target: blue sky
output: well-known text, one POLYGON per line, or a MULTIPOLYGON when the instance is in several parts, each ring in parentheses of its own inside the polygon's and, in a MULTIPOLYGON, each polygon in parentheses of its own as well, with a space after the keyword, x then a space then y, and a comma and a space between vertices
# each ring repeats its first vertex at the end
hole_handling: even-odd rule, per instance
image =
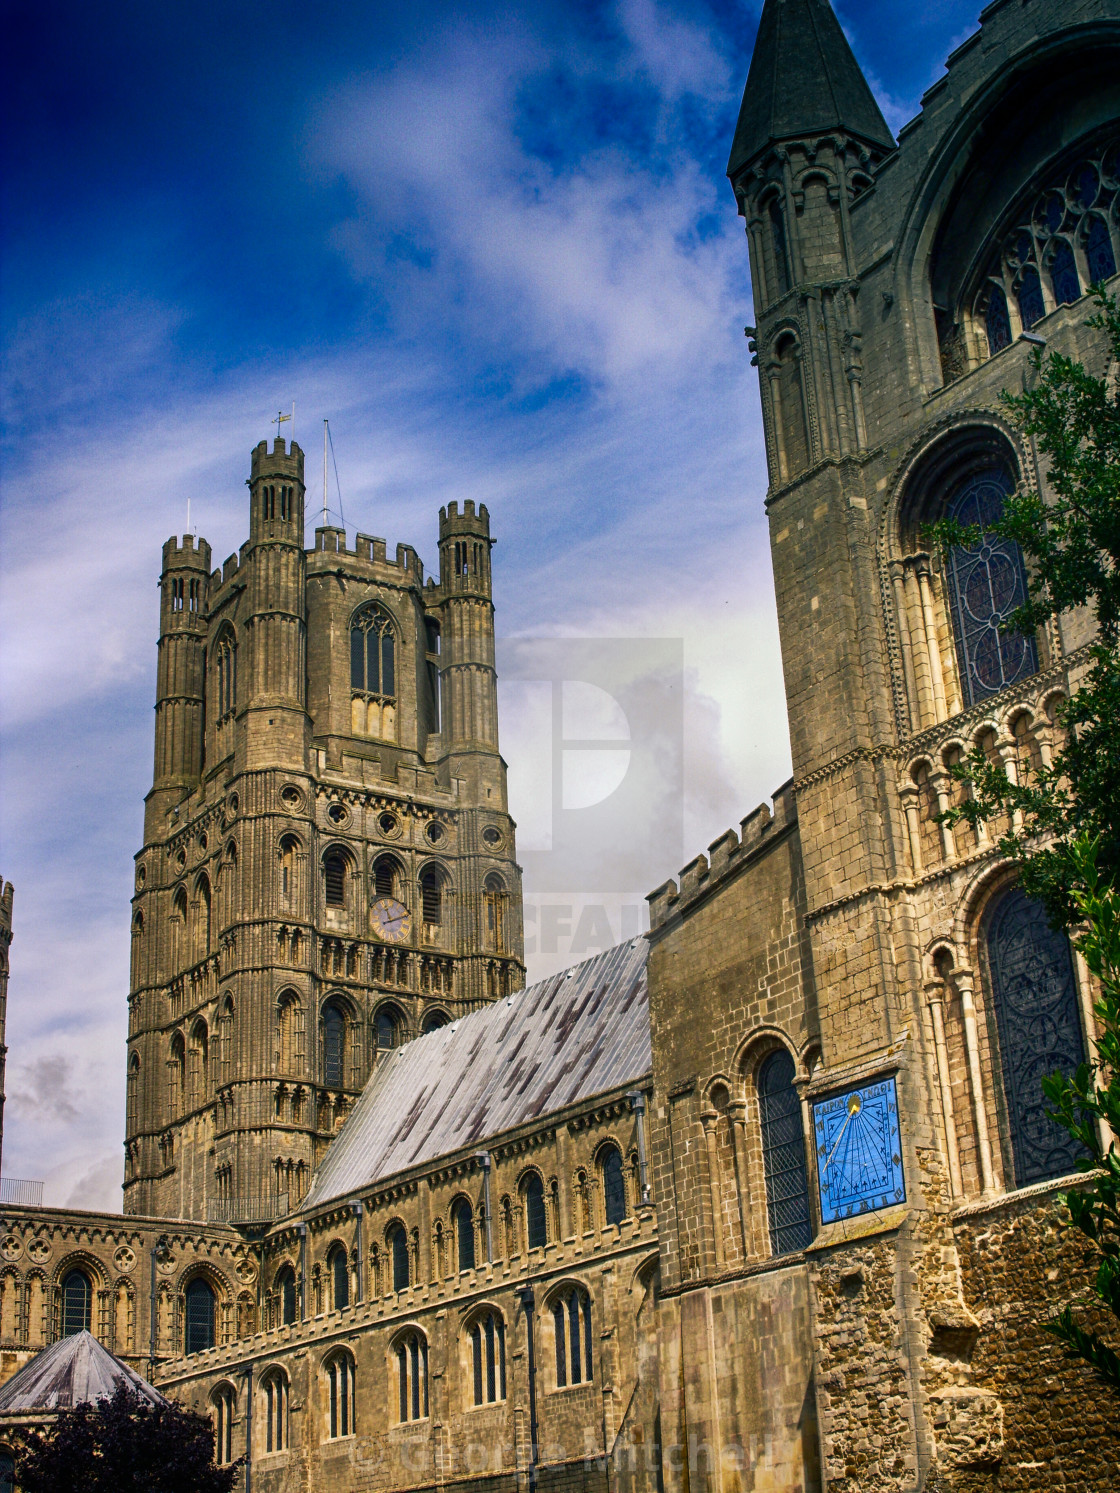
MULTIPOLYGON (((527 887, 536 904, 603 907, 616 936, 634 924, 645 894, 788 775, 788 752, 763 507, 766 483, 755 382, 741 329, 751 318, 746 242, 723 174, 759 8, 726 0, 505 4, 37 4, 8 5, 5 116, 0 654, 0 874, 16 883, 4 1173, 47 1179, 47 1201, 76 1206, 119 1206, 130 868, 150 782, 159 545, 190 520, 221 560, 245 538, 248 455, 278 407, 296 402, 296 436, 309 452, 310 508, 321 504, 321 418, 331 417, 347 526, 413 544, 434 567, 436 510, 449 499, 486 501, 493 515, 499 632, 515 637, 682 640, 684 821, 612 883, 590 857, 583 884, 560 894, 527 887)), ((976 26, 972 2, 915 7, 875 0, 839 12, 893 129, 910 117, 948 52, 976 26)), ((550 770, 527 696, 505 692, 502 727, 514 815, 530 826, 550 770)), ((533 954, 531 974, 588 950, 565 938, 533 954)))

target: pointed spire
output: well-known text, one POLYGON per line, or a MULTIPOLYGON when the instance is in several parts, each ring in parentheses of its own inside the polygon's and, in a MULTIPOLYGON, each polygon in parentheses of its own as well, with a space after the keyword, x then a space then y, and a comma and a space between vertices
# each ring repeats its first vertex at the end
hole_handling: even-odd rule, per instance
POLYGON ((804 137, 838 128, 881 149, 894 149, 895 142, 828 0, 765 0, 728 167, 731 178, 774 141, 804 137))

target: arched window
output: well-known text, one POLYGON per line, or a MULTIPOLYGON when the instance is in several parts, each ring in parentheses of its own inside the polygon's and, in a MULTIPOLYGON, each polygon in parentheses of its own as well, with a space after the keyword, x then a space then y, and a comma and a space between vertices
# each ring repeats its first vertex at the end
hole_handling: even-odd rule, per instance
POLYGON ((400 867, 395 858, 385 854, 375 861, 373 869, 373 880, 375 896, 386 896, 397 898, 399 894, 400 880, 400 867))
POLYGON ((171 1038, 169 1049, 168 1072, 168 1091, 169 1119, 176 1119, 182 1114, 185 1076, 185 1042, 181 1032, 174 1032, 171 1038))
POLYGON ((1084 238, 1086 259, 1091 283, 1096 284, 1109 279, 1116 274, 1116 259, 1107 223, 1099 214, 1091 214, 1087 221, 1084 238))
POLYGON ((225 1083, 231 1079, 233 1070, 234 1020, 234 1010, 232 998, 227 996, 220 1009, 217 1025, 218 1045, 218 1060, 220 1067, 220 1082, 225 1083))
POLYGON ((531 1249, 544 1247, 548 1241, 548 1231, 543 1182, 537 1173, 529 1172, 522 1187, 525 1215, 527 1246, 531 1249))
POLYGON ((767 210, 770 223, 775 276, 774 299, 786 294, 789 287, 788 252, 784 218, 780 198, 776 195, 770 198, 767 205, 767 210))
POLYGON ((414 1330, 407 1333, 396 1345, 399 1397, 399 1420, 404 1423, 425 1418, 429 1415, 428 1387, 428 1347, 425 1336, 414 1330))
POLYGON ((329 908, 345 908, 346 902, 347 862, 346 857, 341 851, 335 850, 327 853, 323 860, 325 904, 329 908))
POLYGON ((1049 255, 1049 271, 1056 305, 1071 304, 1080 298, 1081 288, 1077 270, 1071 246, 1065 238, 1058 238, 1054 243, 1049 255))
POLYGON ((337 1005, 331 1004, 324 1008, 322 1016, 323 1066, 323 1082, 327 1087, 338 1088, 344 1087, 345 1061, 346 1018, 337 1005))
POLYGON ((15 1487, 15 1465, 13 1455, 6 1449, 0 1447, 0 1493, 14 1493, 15 1487))
POLYGON ((421 874, 420 885, 423 923, 429 927, 438 928, 443 922, 443 877, 437 868, 429 866, 421 874))
POLYGON ((65 1337, 90 1330, 91 1318, 92 1286, 89 1278, 82 1270, 73 1269, 64 1277, 61 1288, 61 1336, 65 1337))
POLYGON ((293 1325, 297 1319, 298 1308, 297 1295, 297 1284, 294 1269, 289 1265, 284 1265, 278 1273, 275 1282, 275 1290, 279 1300, 281 1324, 287 1326, 293 1325))
POLYGON ((208 1034, 205 1021, 199 1019, 192 1028, 189 1055, 190 1089, 190 1108, 196 1108, 205 1104, 208 1096, 208 1034))
POLYGON ((186 888, 180 885, 175 891, 172 902, 171 931, 171 946, 172 966, 175 971, 181 969, 186 960, 189 946, 188 931, 188 908, 186 888))
POLYGON ((226 1383, 217 1387, 212 1397, 213 1414, 215 1433, 215 1462, 222 1466, 229 1465, 233 1460, 233 1430, 236 1408, 236 1398, 234 1388, 226 1383))
POLYGON ((1073 963, 1067 937, 1051 928, 1043 908, 1015 886, 998 899, 987 918, 984 941, 997 1025, 1015 1184, 1020 1187, 1072 1172, 1083 1153, 1077 1143, 1047 1117, 1047 1103, 1041 1089, 1041 1078, 1057 1071, 1069 1075, 1085 1058, 1073 963))
POLYGON ((332 1285, 332 1303, 334 1311, 347 1308, 350 1303, 350 1287, 349 1264, 347 1252, 343 1245, 335 1244, 328 1255, 328 1267, 330 1272, 332 1285))
POLYGON ((506 1400, 505 1330, 504 1319, 496 1312, 490 1311, 476 1320, 469 1330, 472 1357, 474 1405, 479 1406, 506 1400))
POLYGON ((1045 310, 1040 279, 1037 268, 1032 262, 1022 270, 1017 280, 1016 293, 1020 317, 1024 330, 1028 330, 1044 317, 1045 310))
POLYGON ((410 1281, 410 1267, 407 1235, 403 1224, 397 1223, 392 1226, 387 1236, 387 1244, 391 1253, 392 1267, 393 1290, 399 1292, 407 1289, 410 1281))
POLYGON ((286 1376, 281 1369, 271 1369, 263 1376, 261 1388, 264 1401, 265 1445, 266 1454, 288 1450, 289 1444, 288 1418, 289 1414, 289 1384, 286 1376))
POLYGON ((611 1145, 604 1149, 600 1156, 600 1165, 602 1180, 605 1221, 609 1225, 620 1224, 628 1215, 622 1155, 617 1146, 611 1145))
POLYGON ((197 1276, 188 1285, 185 1294, 185 1317, 184 1352, 189 1355, 207 1350, 215 1346, 215 1293, 207 1281, 197 1276))
POLYGON ((196 889, 198 913, 194 955, 194 961, 201 961, 209 954, 211 945, 211 892, 209 879, 205 875, 199 879, 196 889))
POLYGON ((127 1078, 126 1105, 126 1126, 129 1136, 135 1134, 139 1123, 139 1088, 141 1061, 138 1053, 134 1052, 129 1056, 127 1078))
POLYGON ((593 1377, 593 1361, 591 1327, 591 1306, 589 1294, 582 1287, 572 1286, 553 1299, 552 1308, 555 1347, 556 1381, 557 1388, 591 1382, 593 1377))
POLYGON ((989 290, 985 320, 986 333, 991 357, 1012 342, 1012 334, 1006 296, 1002 286, 992 285, 989 290))
POLYGON ((475 1269, 475 1244, 473 1211, 468 1199, 460 1198, 454 1205, 452 1215, 455 1229, 458 1253, 458 1267, 460 1272, 475 1269))
POLYGON ((1005 630, 1008 615, 1027 601, 1026 569, 1020 547, 1012 540, 996 538, 991 528, 1002 517, 1005 496, 1013 490, 1014 480, 1005 465, 991 465, 970 475, 952 496, 946 508, 947 516, 967 526, 976 526, 981 532, 975 545, 955 547, 949 557, 946 576, 964 698, 967 707, 1038 671, 1035 639, 1005 630))
POLYGON ((504 884, 497 874, 493 873, 487 876, 484 885, 485 917, 488 947, 495 952, 504 951, 506 942, 506 912, 507 898, 504 884))
POLYGON ((217 644, 215 653, 216 671, 216 719, 219 724, 235 709, 237 697, 236 650, 235 639, 232 631, 227 628, 223 632, 217 644))
POLYGON ((396 735, 395 642, 393 627, 387 613, 376 604, 367 604, 357 612, 351 622, 350 637, 351 656, 352 728, 355 734, 390 740, 396 735))
POLYGON ((295 894, 295 868, 299 844, 295 837, 288 835, 281 840, 279 848, 280 876, 280 897, 286 902, 291 902, 295 894))
POLYGON ((355 1408, 355 1377, 354 1362, 348 1353, 340 1352, 328 1359, 324 1366, 328 1382, 329 1412, 329 1438, 336 1439, 355 1434, 356 1425, 355 1408))
POLYGON ((759 1070, 757 1083, 771 1250, 775 1256, 805 1248, 812 1240, 800 1098, 793 1086, 795 1069, 792 1057, 782 1049, 770 1054, 759 1070))
POLYGON ((402 1019, 399 1010, 391 1004, 384 1004, 378 1008, 375 1019, 376 1043, 379 1051, 388 1051, 399 1045, 401 1039, 402 1019))
POLYGON ((303 1043, 304 1035, 303 1007, 297 993, 292 990, 286 990, 279 996, 277 1006, 277 1066, 280 1074, 290 1077, 302 1074, 304 1059, 303 1043))
POLYGON ((423 1019, 421 1031, 426 1034, 439 1029, 449 1024, 449 1018, 446 1012, 436 1009, 427 1011, 423 1019))
POLYGON ((801 353, 795 337, 791 334, 780 338, 775 349, 776 364, 771 384, 776 406, 774 413, 775 422, 779 427, 785 460, 781 464, 783 481, 803 470, 810 460, 802 376, 801 353))

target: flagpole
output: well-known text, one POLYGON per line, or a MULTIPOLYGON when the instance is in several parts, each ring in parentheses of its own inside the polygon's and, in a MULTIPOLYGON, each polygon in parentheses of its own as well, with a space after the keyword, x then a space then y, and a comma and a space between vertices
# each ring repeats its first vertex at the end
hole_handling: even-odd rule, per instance
POLYGON ((328 430, 328 420, 324 417, 323 446, 323 526, 326 527, 328 522, 328 504, 327 487, 328 477, 327 454, 328 430))

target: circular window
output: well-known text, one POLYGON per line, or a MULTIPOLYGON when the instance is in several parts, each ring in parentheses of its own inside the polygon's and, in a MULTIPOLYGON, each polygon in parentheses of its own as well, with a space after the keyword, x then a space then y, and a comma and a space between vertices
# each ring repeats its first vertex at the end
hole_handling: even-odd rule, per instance
POLYGON ((427 826, 425 831, 426 837, 430 843, 434 845, 438 844, 443 840, 445 832, 443 826, 436 821, 432 821, 427 826))
POLYGON ((143 887, 146 880, 146 868, 142 864, 137 867, 136 874, 136 885, 138 889, 143 887))
POLYGON ((386 836, 394 836, 398 831, 399 826, 395 815, 386 811, 379 816, 378 822, 378 826, 381 833, 386 836))
POLYGON ((349 817, 348 811, 344 805, 337 802, 332 802, 327 809, 327 818, 334 826, 340 826, 346 823, 349 817))
POLYGON ((281 790, 281 801, 286 809, 293 811, 297 810, 302 804, 302 796, 297 788, 289 784, 281 790))
POLYGON ((493 849, 499 846, 502 842, 502 836, 498 829, 492 826, 485 828, 482 835, 484 843, 490 848, 493 849))
POLYGON ((237 793, 231 793, 227 800, 227 813, 231 818, 236 816, 239 810, 239 797, 237 793))
POLYGON ((186 854, 185 849, 180 848, 175 858, 177 866, 181 869, 186 866, 186 854))

